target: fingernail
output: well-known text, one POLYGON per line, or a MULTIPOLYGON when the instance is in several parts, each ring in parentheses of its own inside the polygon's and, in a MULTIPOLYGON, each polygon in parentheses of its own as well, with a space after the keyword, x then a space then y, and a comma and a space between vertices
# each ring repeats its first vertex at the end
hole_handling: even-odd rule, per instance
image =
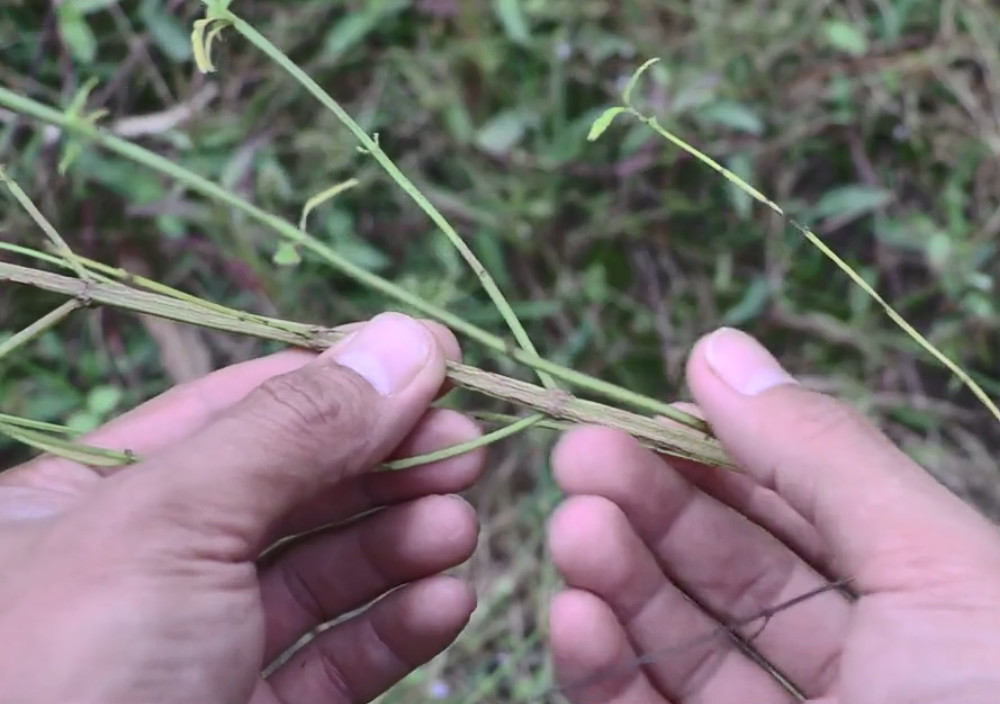
POLYGON ((706 343, 706 360, 716 375, 737 392, 746 396, 755 396, 778 386, 798 383, 780 366, 776 359, 752 337, 740 331, 729 328, 722 328, 710 335, 706 343))
POLYGON ((410 384, 427 362, 431 350, 429 333, 423 325, 409 317, 394 313, 387 313, 376 316, 360 330, 354 333, 332 350, 332 355, 338 364, 350 369, 364 378, 382 395, 391 395, 404 389, 410 384))

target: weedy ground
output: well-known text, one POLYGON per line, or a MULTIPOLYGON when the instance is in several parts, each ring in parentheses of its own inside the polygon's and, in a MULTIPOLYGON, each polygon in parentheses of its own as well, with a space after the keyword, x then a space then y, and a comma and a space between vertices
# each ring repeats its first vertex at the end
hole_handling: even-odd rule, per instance
MULTIPOLYGON (((623 82, 646 57, 662 57, 644 80, 644 104, 664 123, 754 184, 825 238, 939 348, 961 364, 994 396, 1000 395, 1000 256, 1000 9, 984 0, 404 0, 239 1, 235 7, 343 103, 475 247, 543 352, 554 360, 664 399, 684 398, 683 363, 695 339, 722 323, 758 334, 807 384, 855 403, 940 479, 995 518, 1000 516, 1000 442, 987 414, 797 233, 714 174, 637 125, 618 123, 596 144, 584 139, 595 116, 618 98, 623 82)), ((6 1, 0 9, 0 83, 49 103, 66 105, 89 78, 99 79, 89 105, 110 112, 104 124, 294 220, 308 197, 352 176, 363 183, 310 215, 310 230, 351 259, 486 328, 502 330, 500 318, 454 250, 328 114, 254 50, 233 37, 215 48, 220 74, 201 76, 193 68, 188 34, 202 4, 183 0, 6 1)), ((385 300, 308 262, 285 268, 273 263, 274 239, 256 227, 112 155, 85 149, 65 176, 58 172, 61 150, 52 132, 0 112, 0 159, 81 255, 120 265, 207 298, 259 312, 332 325, 383 311, 385 300)), ((470 496, 484 519, 482 546, 469 567, 482 607, 460 644, 387 697, 390 701, 522 699, 549 682, 543 638, 546 598, 558 581, 544 560, 543 523, 560 496, 547 471, 547 430, 494 449, 486 479, 470 496)), ((174 383, 269 350, 267 345, 102 310, 75 317, 0 368, 0 404, 6 412, 88 428, 174 383)), ((57 300, 27 288, 0 288, 0 330, 13 332, 51 309, 57 300)), ((38 244, 40 235, 25 215, 8 201, 0 212, 2 239, 38 244)), ((23 458, 20 448, 0 443, 0 467, 23 458)), ((468 361, 483 364, 489 356, 469 345, 468 361)))

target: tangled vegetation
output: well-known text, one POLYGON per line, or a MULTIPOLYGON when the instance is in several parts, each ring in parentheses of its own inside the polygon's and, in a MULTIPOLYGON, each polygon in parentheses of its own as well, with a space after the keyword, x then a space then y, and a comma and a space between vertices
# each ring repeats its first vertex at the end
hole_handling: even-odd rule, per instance
MULTIPOLYGON (((449 370, 462 389, 445 403, 476 408, 498 436, 601 415, 662 450, 725 463, 697 423, 658 400, 680 398, 683 359, 697 335, 724 323, 760 334, 808 384, 855 401, 937 476, 988 512, 1000 514, 989 395, 998 396, 997 238, 1000 221, 1000 13, 986 2, 764 0, 687 3, 536 0, 235 3, 176 2, 80 0, 52 7, 23 1, 0 9, 1 154, 14 198, 4 212, 0 278, 34 285, 0 287, 3 327, 0 360, 3 424, 16 441, 0 445, 3 467, 25 456, 24 444, 77 453, 61 433, 82 432, 163 388, 285 343, 328 345, 333 326, 392 306, 442 319, 470 339, 465 366, 449 370), (878 288, 913 328, 902 330, 862 286, 878 288), (514 401, 536 413, 515 417, 470 392, 514 401), (650 422, 648 413, 667 414, 698 429, 687 433, 650 422), (560 390, 565 385, 621 407, 616 412, 560 390), (836 250, 857 280, 843 275, 816 243, 836 250), (165 317, 136 316, 110 308, 76 311, 92 301, 165 317), (817 233, 812 241, 778 214, 774 206, 817 233), (648 56, 662 57, 634 82, 636 67, 648 56)), ((458 647, 389 696, 420 699, 429 683, 463 701, 525 698, 548 683, 539 617, 554 576, 541 558, 541 524, 558 495, 544 469, 545 429, 532 442, 504 445, 486 482, 472 495, 486 521, 482 547, 470 568, 485 606, 458 647)), ((98 453, 91 461, 130 461, 126 453, 98 453)))

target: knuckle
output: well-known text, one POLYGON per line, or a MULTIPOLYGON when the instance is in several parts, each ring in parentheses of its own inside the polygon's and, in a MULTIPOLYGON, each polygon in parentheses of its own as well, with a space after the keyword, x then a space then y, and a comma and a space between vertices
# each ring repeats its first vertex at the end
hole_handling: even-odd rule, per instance
POLYGON ((352 445, 346 452, 357 452, 357 442, 363 442, 375 420, 376 401, 361 381, 346 374, 333 374, 327 369, 312 366, 292 373, 272 378, 263 383, 249 398, 245 411, 255 419, 254 431, 273 435, 281 439, 284 445, 295 444, 308 454, 335 449, 345 444, 352 445))
POLYGON ((809 403, 798 405, 795 409, 795 416, 788 427, 795 428, 795 434, 803 443, 807 443, 829 437, 840 437, 845 435, 872 434, 874 430, 867 420, 853 408, 829 396, 816 394, 812 396, 809 403))

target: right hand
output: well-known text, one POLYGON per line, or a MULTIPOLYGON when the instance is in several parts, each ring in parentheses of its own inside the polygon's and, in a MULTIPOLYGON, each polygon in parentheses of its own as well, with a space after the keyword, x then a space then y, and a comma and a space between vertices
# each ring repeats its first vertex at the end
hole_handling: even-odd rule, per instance
MULTIPOLYGON (((1000 536, 996 528, 946 490, 863 419, 842 404, 799 387, 761 346, 743 333, 724 329, 698 344, 688 367, 688 380, 700 410, 746 474, 740 475, 665 461, 620 433, 594 428, 575 430, 562 441, 553 456, 557 481, 570 497, 554 518, 550 530, 551 551, 569 587, 551 605, 552 640, 559 677, 573 703, 771 704, 798 701, 725 637, 694 643, 585 686, 573 687, 594 674, 702 635, 716 624, 749 616, 822 586, 829 578, 853 578, 854 602, 832 590, 775 616, 753 641, 755 649, 811 701, 826 704, 983 704, 1000 701, 1000 536)), ((761 629, 759 621, 742 631, 748 636, 761 629)))

